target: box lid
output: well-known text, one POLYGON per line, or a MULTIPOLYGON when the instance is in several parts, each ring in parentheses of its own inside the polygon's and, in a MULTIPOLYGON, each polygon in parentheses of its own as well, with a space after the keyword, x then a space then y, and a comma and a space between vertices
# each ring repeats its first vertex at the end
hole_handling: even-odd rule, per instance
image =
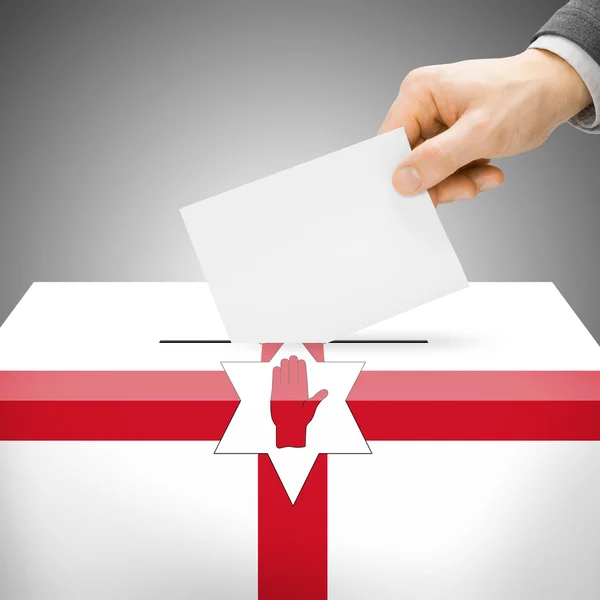
MULTIPOLYGON (((221 370, 221 361, 240 360, 260 360, 260 346, 256 344, 189 343, 226 341, 227 336, 206 283, 156 283, 34 283, 0 330, 0 370, 221 370), (187 343, 160 343, 166 341, 187 343)), ((600 347, 552 283, 472 283, 469 288, 360 331, 344 340, 356 343, 328 343, 325 353, 326 360, 365 360, 365 370, 600 370, 600 347)))

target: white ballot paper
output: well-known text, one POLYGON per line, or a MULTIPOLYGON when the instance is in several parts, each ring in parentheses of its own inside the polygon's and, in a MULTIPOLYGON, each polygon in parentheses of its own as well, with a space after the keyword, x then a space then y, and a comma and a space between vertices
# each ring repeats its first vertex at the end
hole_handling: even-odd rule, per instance
POLYGON ((391 180, 393 169, 411 151, 404 130, 398 129, 183 208, 182 215, 216 304, 231 340, 235 342, 324 342, 339 338, 467 286, 467 280, 427 193, 408 198, 400 196, 393 188, 391 180))

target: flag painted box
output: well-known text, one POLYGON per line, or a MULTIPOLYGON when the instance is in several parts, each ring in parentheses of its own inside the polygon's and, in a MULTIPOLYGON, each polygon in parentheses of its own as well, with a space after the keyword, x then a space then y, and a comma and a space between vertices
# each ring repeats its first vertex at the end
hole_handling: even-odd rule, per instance
POLYGON ((600 591, 600 349, 552 283, 482 283, 330 344, 230 344, 205 283, 51 283, 33 285, 0 330, 0 596, 3 600, 148 599, 399 599, 598 599, 600 591))

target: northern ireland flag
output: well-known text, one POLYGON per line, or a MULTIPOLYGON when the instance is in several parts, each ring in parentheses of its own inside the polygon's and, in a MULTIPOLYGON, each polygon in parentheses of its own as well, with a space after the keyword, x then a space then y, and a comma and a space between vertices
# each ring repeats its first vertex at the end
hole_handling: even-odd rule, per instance
POLYGON ((0 597, 7 600, 96 598, 423 599, 598 599, 600 588, 600 349, 552 284, 474 284, 468 289, 329 345, 229 344, 205 284, 34 284, 0 331, 0 597))

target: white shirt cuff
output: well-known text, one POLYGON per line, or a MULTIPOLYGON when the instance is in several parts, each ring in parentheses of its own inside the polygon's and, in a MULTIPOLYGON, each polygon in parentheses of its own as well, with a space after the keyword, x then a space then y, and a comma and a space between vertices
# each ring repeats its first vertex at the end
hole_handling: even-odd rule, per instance
POLYGON ((529 48, 545 49, 559 56, 574 68, 586 85, 592 97, 592 103, 571 119, 568 122, 580 130, 590 133, 600 133, 600 65, 584 50, 572 41, 560 36, 547 34, 541 36, 531 44, 529 48))

